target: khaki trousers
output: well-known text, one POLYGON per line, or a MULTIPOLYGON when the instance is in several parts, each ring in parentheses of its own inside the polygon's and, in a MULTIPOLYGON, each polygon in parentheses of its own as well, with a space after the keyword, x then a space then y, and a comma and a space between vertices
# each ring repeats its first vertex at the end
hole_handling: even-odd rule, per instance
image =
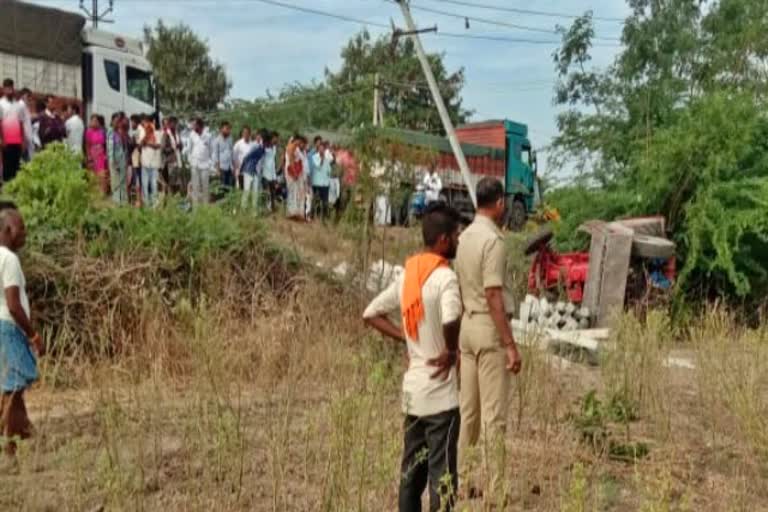
POLYGON ((461 424, 458 451, 459 470, 463 481, 472 486, 478 463, 481 456, 488 475, 487 482, 491 484, 502 479, 505 454, 504 437, 508 412, 508 402, 511 384, 511 375, 507 368, 506 350, 501 346, 500 336, 489 314, 465 314, 461 323, 460 342, 461 359, 460 378, 460 404, 461 424))

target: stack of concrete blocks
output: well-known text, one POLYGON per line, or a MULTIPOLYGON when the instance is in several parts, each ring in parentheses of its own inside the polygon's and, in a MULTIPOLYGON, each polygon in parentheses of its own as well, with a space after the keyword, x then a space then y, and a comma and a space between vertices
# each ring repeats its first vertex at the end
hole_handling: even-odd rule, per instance
POLYGON ((540 299, 528 294, 519 309, 519 320, 525 324, 533 324, 554 330, 569 331, 580 329, 588 329, 590 325, 591 312, 585 307, 562 301, 551 303, 545 298, 540 299))

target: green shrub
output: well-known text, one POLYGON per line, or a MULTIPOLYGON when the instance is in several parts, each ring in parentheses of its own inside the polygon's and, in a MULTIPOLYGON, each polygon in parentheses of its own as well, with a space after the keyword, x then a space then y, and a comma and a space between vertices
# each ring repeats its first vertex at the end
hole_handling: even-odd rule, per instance
POLYGON ((95 187, 87 172, 83 169, 80 158, 61 144, 54 144, 39 153, 29 162, 24 164, 18 176, 4 188, 4 192, 15 201, 23 213, 30 235, 31 241, 41 243, 76 231, 89 211, 96 197, 95 187))
POLYGON ((587 238, 577 233, 577 227, 584 221, 592 218, 606 220, 638 215, 662 215, 666 217, 672 238, 677 242, 679 264, 678 289, 690 297, 712 298, 723 297, 750 303, 763 301, 768 285, 765 257, 768 251, 768 123, 752 96, 717 93, 700 98, 678 111, 673 121, 636 147, 628 147, 629 168, 624 177, 615 180, 604 188, 568 187, 552 191, 546 199, 558 209, 563 219, 556 229, 558 244, 563 249, 584 249, 587 238))
POLYGON ((199 207, 189 211, 173 200, 165 207, 157 209, 113 208, 97 210, 90 213, 83 223, 83 232, 90 253, 95 256, 140 250, 153 252, 167 258, 195 259, 199 260, 217 252, 241 249, 264 237, 264 231, 261 223, 249 216, 233 217, 216 205, 199 207))

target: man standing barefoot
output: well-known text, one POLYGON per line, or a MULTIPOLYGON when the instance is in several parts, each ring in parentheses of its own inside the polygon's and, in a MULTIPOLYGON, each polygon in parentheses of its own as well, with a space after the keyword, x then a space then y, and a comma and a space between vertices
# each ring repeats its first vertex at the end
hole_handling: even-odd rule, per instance
POLYGON ((5 440, 5 451, 8 456, 15 457, 17 440, 31 437, 31 424, 28 418, 23 393, 38 377, 36 360, 31 351, 32 345, 41 356, 44 349, 40 335, 35 332, 30 321, 30 307, 25 288, 25 278, 17 254, 26 242, 26 230, 21 214, 12 204, 0 205, 0 282, 4 291, 0 296, 0 386, 2 393, 0 400, 0 431, 5 440))
POLYGON ((406 342, 409 356, 409 366, 403 379, 404 446, 401 469, 399 500, 399 512, 421 512, 421 497, 429 482, 430 511, 449 511, 453 509, 458 482, 457 469, 457 444, 460 427, 456 364, 461 312, 461 301, 457 278, 448 262, 455 257, 459 230, 459 214, 440 202, 427 209, 422 222, 425 250, 407 260, 404 273, 369 305, 364 314, 365 321, 380 332, 397 340, 406 342), (387 315, 397 311, 401 314, 403 329, 393 324, 387 315))

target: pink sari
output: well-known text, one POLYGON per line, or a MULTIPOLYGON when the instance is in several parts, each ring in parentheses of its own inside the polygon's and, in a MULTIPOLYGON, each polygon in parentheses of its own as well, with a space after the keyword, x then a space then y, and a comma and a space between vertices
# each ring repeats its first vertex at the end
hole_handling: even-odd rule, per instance
POLYGON ((107 170, 106 139, 106 135, 103 129, 88 128, 85 135, 86 143, 86 151, 88 168, 98 175, 102 174, 107 170))

